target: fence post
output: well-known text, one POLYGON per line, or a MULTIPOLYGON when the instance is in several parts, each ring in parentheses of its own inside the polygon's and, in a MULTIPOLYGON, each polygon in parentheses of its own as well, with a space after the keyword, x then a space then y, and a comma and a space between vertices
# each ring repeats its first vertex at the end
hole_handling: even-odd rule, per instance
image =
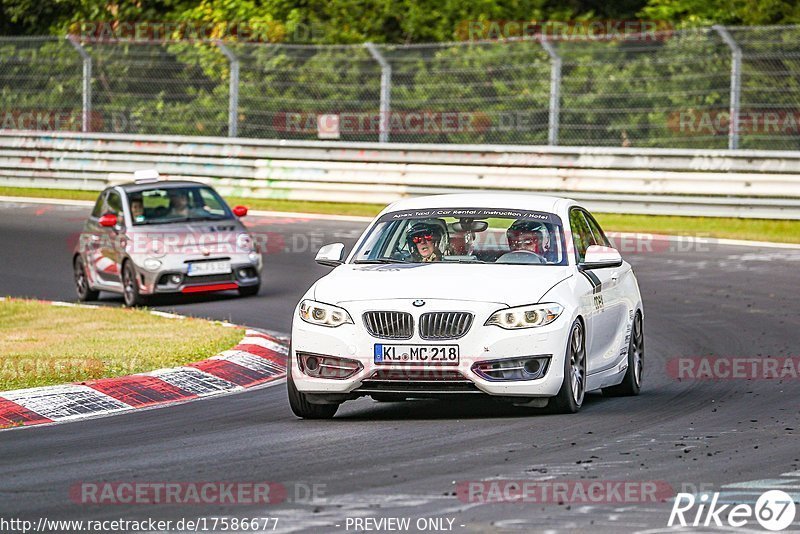
POLYGON ((560 93, 562 60, 552 44, 542 35, 541 44, 551 59, 550 88, 549 114, 548 137, 548 144, 553 146, 558 145, 560 107, 560 93))
POLYGON ((84 134, 90 131, 91 113, 92 98, 91 89, 92 67, 92 61, 91 57, 73 35, 67 35, 67 39, 80 55, 82 59, 82 106, 81 129, 84 134))
POLYGON ((731 50, 732 56, 730 91, 730 109, 729 132, 729 150, 738 150, 739 144, 740 95, 741 93, 741 68, 742 52, 735 40, 725 27, 721 25, 714 25, 713 29, 717 31, 723 40, 731 50))
POLYGON ((392 69, 389 63, 372 42, 366 42, 365 46, 371 55, 381 67, 380 98, 380 121, 379 142, 384 143, 389 141, 390 122, 389 117, 390 109, 391 87, 391 81, 392 69))
POLYGON ((229 89, 228 131, 228 137, 237 137, 238 133, 238 108, 239 86, 239 61, 236 55, 227 47, 221 42, 217 40, 216 44, 220 50, 226 57, 229 61, 230 70, 229 89))

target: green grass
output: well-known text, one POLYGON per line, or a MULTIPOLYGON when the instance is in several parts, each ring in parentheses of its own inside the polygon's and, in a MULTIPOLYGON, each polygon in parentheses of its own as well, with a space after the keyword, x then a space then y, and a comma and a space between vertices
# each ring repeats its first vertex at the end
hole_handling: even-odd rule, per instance
POLYGON ((694 217, 602 214, 594 214, 602 227, 608 231, 652 233, 735 239, 792 243, 800 243, 800 221, 792 220, 744 219, 734 218, 694 217))
POLYGON ((39 188, 15 187, 0 186, 0 196, 30 197, 41 198, 66 199, 75 200, 89 200, 93 201, 97 199, 99 192, 93 191, 69 190, 62 190, 39 188))
POLYGON ((246 205, 249 209, 287 212, 329 214, 338 215, 375 217, 386 205, 350 203, 326 202, 299 201, 231 197, 225 197, 227 202, 232 206, 238 204, 246 205))
MULTIPOLYGON (((227 196, 226 201, 232 206, 239 204, 244 205, 251 209, 273 211, 345 215, 373 217, 383 209, 385 205, 350 203, 299 201, 280 200, 227 196)), ((97 199, 98 193, 93 191, 63 190, 36 188, 6 187, 0 185, 0 196, 64 199, 93 201, 97 199)))
MULTIPOLYGON (((800 243, 800 221, 702 217, 655 216, 639 215, 605 214, 600 213, 595 216, 606 231, 619 232, 636 232, 700 236, 709 237, 793 243, 800 243)), ((379 213, 384 205, 347 203, 280 200, 231 197, 225 197, 231 205, 242 204, 252 209, 277 211, 362 216, 372 217, 379 213)), ((72 191, 26 188, 0 187, 0 196, 19 196, 95 200, 98 193, 86 191, 72 191)))
POLYGON ((108 377, 120 376, 200 361, 235 346, 243 337, 243 330, 200 319, 172 319, 155 316, 145 311, 106 307, 92 308, 60 307, 36 301, 11 299, 0 301, 0 391, 89 380, 108 377))

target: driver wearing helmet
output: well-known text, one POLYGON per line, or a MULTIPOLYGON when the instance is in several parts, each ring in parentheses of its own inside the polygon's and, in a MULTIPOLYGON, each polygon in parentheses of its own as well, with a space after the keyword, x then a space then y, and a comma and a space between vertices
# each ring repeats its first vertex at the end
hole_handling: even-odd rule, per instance
POLYGON ((550 255, 550 233, 544 223, 538 221, 526 220, 516 220, 509 228, 506 233, 510 250, 517 253, 528 253, 535 254, 547 262, 550 255))
POLYGON ((409 230, 406 237, 409 249, 415 262, 429 262, 440 261, 442 257, 442 253, 438 247, 441 236, 441 230, 434 225, 423 223, 415 223, 409 230))

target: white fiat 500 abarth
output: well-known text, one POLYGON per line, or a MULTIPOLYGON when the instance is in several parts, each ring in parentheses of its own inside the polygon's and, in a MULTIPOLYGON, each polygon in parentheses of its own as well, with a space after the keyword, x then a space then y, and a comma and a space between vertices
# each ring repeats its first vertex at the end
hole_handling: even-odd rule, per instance
POLYGON ((562 198, 516 194, 465 194, 424 197, 399 201, 385 208, 370 224, 346 259, 342 243, 323 246, 315 261, 335 268, 311 287, 298 303, 293 321, 287 391, 293 413, 302 418, 332 418, 341 402, 368 395, 381 402, 416 398, 455 398, 459 395, 488 395, 522 406, 547 407, 560 413, 578 412, 588 391, 600 389, 609 395, 634 395, 640 392, 644 359, 643 310, 637 281, 630 266, 612 246, 593 216, 576 202, 562 198))

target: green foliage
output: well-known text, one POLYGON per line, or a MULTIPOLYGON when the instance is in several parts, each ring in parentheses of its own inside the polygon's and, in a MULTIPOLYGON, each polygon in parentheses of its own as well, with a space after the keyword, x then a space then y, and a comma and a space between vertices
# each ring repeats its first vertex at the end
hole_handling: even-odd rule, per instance
MULTIPOLYGON (((376 141, 380 96, 380 67, 360 43, 374 41, 392 65, 391 121, 400 121, 400 127, 393 126, 392 140, 437 143, 509 143, 538 144, 547 143, 551 60, 538 42, 455 42, 486 35, 477 30, 492 21, 646 19, 667 21, 674 26, 800 21, 800 7, 794 2, 779 0, 628 0, 610 3, 596 0, 305 0, 301 3, 284 0, 168 0, 108 3, 97 0, 63 0, 37 3, 30 0, 2 0, 3 29, 12 33, 49 33, 61 36, 88 21, 170 21, 211 28, 204 36, 228 38, 232 28, 250 27, 249 42, 227 43, 240 62, 239 136, 298 139, 316 139, 318 114, 337 114, 352 121, 341 131, 343 141, 376 141), (433 125, 421 131, 401 124, 411 114, 430 116, 433 125), (467 120, 455 130, 444 125, 450 113, 467 120)), ((571 145, 648 146, 723 148, 728 145, 726 128, 697 127, 697 117, 719 118, 729 108, 730 51, 713 30, 694 29, 643 40, 562 42, 556 45, 562 58, 559 143, 571 145)), ((85 46, 92 57, 93 131, 198 135, 227 135, 230 64, 220 48, 210 42, 172 40, 154 44, 96 43, 85 46)), ((66 110, 78 119, 81 105, 81 58, 63 37, 46 41, 0 40, 0 104, 12 120, 29 110, 66 110)), ((741 109, 758 113, 766 109, 791 110, 800 99, 799 31, 793 28, 732 31, 743 49, 741 109)), ((742 131, 741 147, 798 149, 797 134, 742 131)), ((78 129, 76 119, 60 129, 78 129)))
POLYGON ((620 0, 613 2, 597 0, 422 0, 305 0, 301 2, 286 0, 202 0, 199 4, 192 0, 150 0, 138 2, 95 0, 63 0, 42 2, 34 0, 4 0, 0 5, 0 32, 16 35, 64 34, 78 23, 90 21, 187 21, 211 23, 249 22, 267 28, 270 41, 329 43, 358 43, 366 41, 385 43, 438 42, 456 39, 466 21, 493 20, 524 20, 635 19, 664 20, 681 27, 707 25, 716 23, 757 25, 800 23, 800 4, 791 0, 620 0))
POLYGON ((778 0, 649 0, 640 13, 643 17, 654 20, 664 20, 669 21, 681 27, 717 24, 746 25, 759 25, 800 23, 800 4, 794 1, 778 0))

